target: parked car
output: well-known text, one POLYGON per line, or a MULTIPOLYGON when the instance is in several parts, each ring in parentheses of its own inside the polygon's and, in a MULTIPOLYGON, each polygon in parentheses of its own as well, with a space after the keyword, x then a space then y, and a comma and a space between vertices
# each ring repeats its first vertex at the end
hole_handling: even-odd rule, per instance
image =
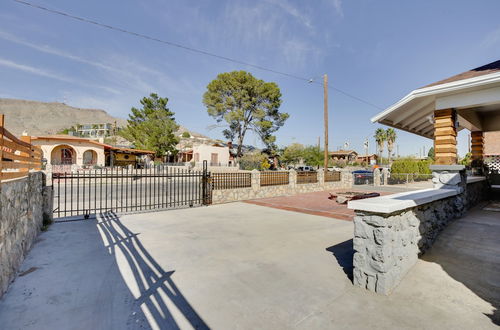
POLYGON ((354 179, 354 183, 355 185, 368 184, 373 184, 373 172, 366 170, 357 170, 352 172, 354 179))
POLYGON ((311 166, 298 166, 296 169, 296 171, 303 172, 313 172, 316 170, 311 166))

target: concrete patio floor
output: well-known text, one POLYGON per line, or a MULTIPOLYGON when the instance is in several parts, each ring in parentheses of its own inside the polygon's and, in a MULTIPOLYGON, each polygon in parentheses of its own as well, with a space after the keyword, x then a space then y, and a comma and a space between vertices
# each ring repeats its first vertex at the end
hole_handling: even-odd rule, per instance
POLYGON ((232 203, 207 207, 152 213, 117 216, 110 214, 100 219, 53 224, 39 239, 23 264, 20 275, 0 301, 0 325, 6 329, 208 329, 363 329, 497 329, 488 315, 498 308, 500 252, 498 213, 478 210, 450 225, 424 259, 420 260, 391 296, 380 296, 352 286, 349 275, 352 271, 352 222, 243 203, 232 203))

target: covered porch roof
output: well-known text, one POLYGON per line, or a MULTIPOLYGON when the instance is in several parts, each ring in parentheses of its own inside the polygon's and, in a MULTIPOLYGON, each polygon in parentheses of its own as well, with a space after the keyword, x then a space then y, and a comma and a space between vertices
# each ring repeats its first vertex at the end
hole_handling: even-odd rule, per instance
POLYGON ((434 123, 433 116, 435 110, 452 109, 457 110, 458 124, 457 130, 467 129, 471 131, 500 131, 500 60, 499 60, 423 87, 413 91, 396 103, 371 119, 372 122, 376 122, 432 139, 434 135, 434 123))

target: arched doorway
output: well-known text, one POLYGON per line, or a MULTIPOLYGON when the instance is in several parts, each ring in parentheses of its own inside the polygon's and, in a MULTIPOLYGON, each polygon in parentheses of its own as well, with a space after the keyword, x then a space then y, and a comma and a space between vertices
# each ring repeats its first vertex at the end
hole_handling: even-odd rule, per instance
POLYGON ((52 150, 51 155, 51 164, 54 165, 71 165, 76 163, 76 152, 71 146, 65 145, 59 145, 52 150))
POLYGON ((93 150, 86 150, 83 154, 83 165, 95 165, 97 162, 97 153, 93 150))

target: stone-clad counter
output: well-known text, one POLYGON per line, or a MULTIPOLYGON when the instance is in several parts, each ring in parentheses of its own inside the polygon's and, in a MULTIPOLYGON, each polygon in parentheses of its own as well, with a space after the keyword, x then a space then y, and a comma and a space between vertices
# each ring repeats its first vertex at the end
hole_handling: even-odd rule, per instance
POLYGON ((355 210, 353 247, 355 251, 353 259, 354 271, 354 285, 382 294, 389 294, 399 283, 405 275, 417 261, 418 257, 431 247, 438 235, 451 221, 462 216, 469 207, 484 199, 488 187, 486 180, 474 179, 469 182, 466 189, 461 192, 456 189, 428 189, 348 202, 348 208, 355 210))

